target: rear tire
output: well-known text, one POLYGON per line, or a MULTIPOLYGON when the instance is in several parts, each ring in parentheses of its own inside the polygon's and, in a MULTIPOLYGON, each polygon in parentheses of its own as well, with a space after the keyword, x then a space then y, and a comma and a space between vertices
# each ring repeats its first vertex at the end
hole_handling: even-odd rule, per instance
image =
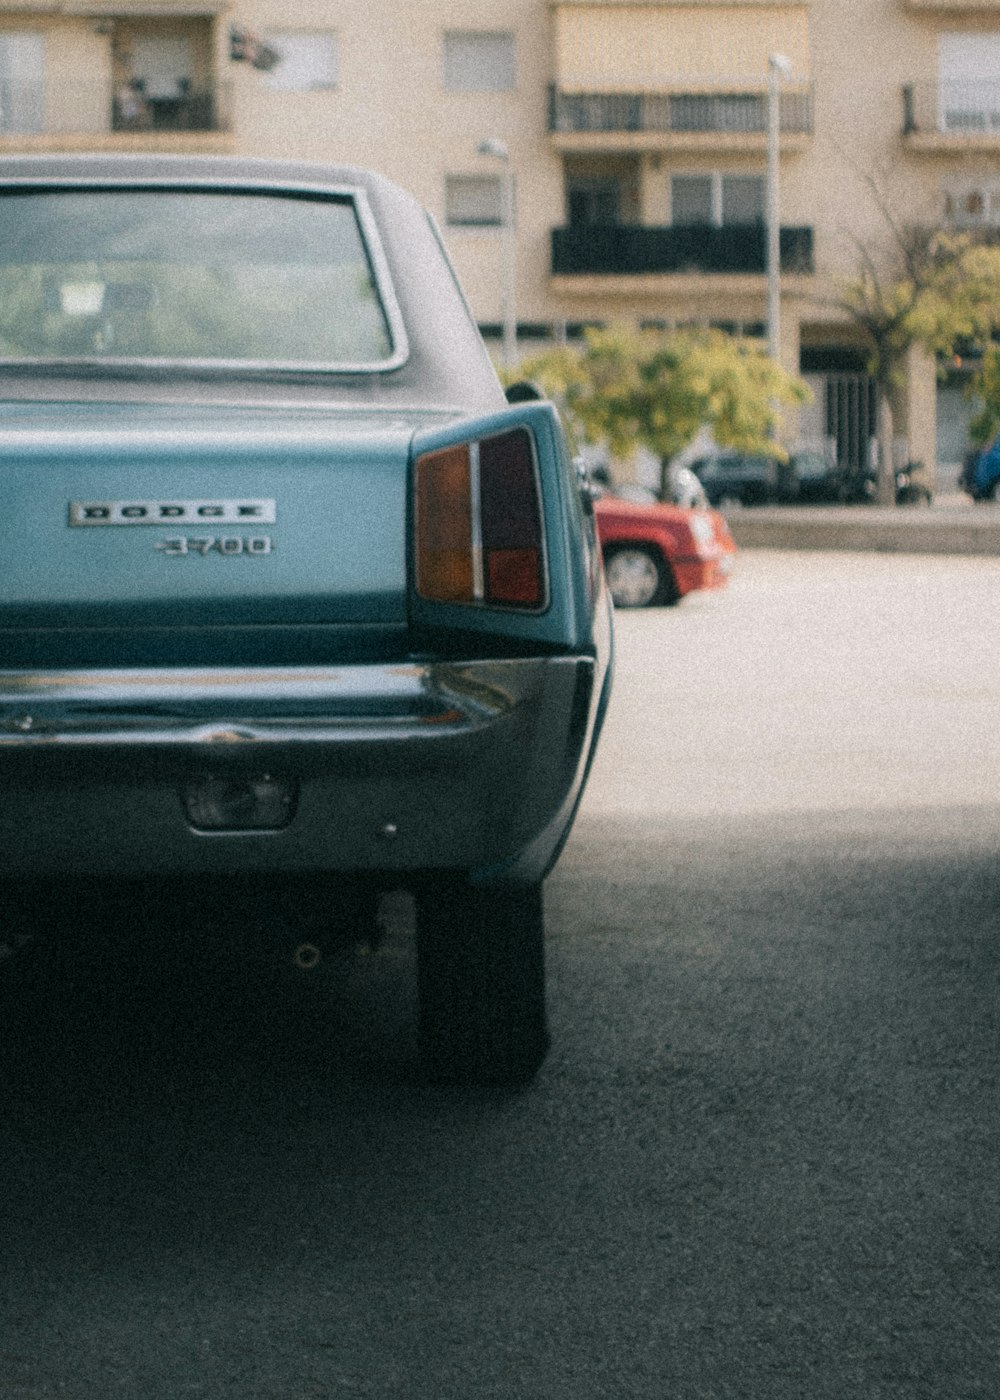
POLYGON ((637 545, 614 545, 604 551, 606 580, 615 606, 619 608, 635 608, 676 603, 679 595, 668 565, 652 549, 637 545))
POLYGON ((465 876, 444 874, 430 878, 416 898, 417 964, 420 1056, 425 1073, 436 1083, 513 1087, 529 1083, 539 1069, 549 1046, 545 1006, 544 923, 541 882, 525 885, 472 885, 465 876))

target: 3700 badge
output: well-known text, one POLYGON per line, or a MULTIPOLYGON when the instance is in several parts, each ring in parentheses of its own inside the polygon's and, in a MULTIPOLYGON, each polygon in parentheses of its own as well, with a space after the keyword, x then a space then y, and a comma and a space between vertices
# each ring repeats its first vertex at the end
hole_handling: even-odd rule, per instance
POLYGON ((274 547, 271 537, 266 535, 243 536, 239 535, 227 535, 218 537, 208 536, 189 537, 185 536, 170 537, 156 542, 153 548, 168 555, 175 556, 198 555, 204 557, 213 553, 229 556, 247 555, 255 557, 272 554, 274 547))

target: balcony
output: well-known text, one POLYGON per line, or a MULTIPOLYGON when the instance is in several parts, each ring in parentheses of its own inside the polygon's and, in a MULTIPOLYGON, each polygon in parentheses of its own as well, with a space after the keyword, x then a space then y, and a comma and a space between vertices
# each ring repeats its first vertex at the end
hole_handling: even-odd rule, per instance
POLYGON ((0 151, 149 150, 204 152, 223 151, 229 148, 229 87, 221 84, 195 88, 181 85, 175 94, 152 96, 130 87, 113 90, 108 82, 63 83, 29 92, 22 88, 17 101, 5 104, 0 115, 0 151))
MULTIPOLYGON (((685 147, 718 149, 730 146, 764 147, 768 128, 768 100, 764 92, 681 92, 666 94, 638 93, 564 93, 551 86, 549 93, 549 130, 557 146, 569 150, 624 148, 675 149, 685 147)), ((779 94, 779 127, 785 146, 812 134, 813 106, 811 86, 779 94)))
POLYGON ((184 89, 168 97, 146 97, 140 92, 131 90, 114 99, 112 106, 112 131, 169 131, 206 132, 228 130, 228 124, 218 92, 209 89, 202 91, 184 89))
MULTIPOLYGON (((552 229, 552 275, 560 276, 720 275, 763 275, 766 269, 766 230, 763 224, 754 225, 662 227, 627 225, 574 226, 552 229)), ((781 270, 786 274, 807 275, 813 272, 813 231, 811 227, 782 227, 780 231, 781 270)))
POLYGON ((949 80, 945 82, 908 84, 903 89, 903 112, 902 137, 909 150, 934 152, 958 152, 979 149, 1000 152, 1000 80, 974 81, 949 80))

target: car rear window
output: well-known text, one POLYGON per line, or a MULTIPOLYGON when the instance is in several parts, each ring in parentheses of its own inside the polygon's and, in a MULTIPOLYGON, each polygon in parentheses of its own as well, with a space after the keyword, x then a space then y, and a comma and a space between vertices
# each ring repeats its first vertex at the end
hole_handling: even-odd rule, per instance
POLYGON ((274 192, 191 189, 72 189, 7 191, 0 194, 0 359, 44 361, 88 360, 259 364, 311 369, 373 369, 399 362, 401 334, 393 322, 391 292, 368 214, 355 197, 317 197, 274 192))

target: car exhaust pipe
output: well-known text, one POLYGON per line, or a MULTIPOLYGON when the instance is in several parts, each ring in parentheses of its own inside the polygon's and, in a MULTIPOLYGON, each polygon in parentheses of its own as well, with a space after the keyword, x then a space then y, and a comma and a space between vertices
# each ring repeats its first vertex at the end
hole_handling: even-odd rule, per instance
POLYGON ((322 951, 316 944, 305 942, 298 945, 293 952, 293 961, 295 966, 302 970, 311 971, 317 968, 322 959, 322 951))

